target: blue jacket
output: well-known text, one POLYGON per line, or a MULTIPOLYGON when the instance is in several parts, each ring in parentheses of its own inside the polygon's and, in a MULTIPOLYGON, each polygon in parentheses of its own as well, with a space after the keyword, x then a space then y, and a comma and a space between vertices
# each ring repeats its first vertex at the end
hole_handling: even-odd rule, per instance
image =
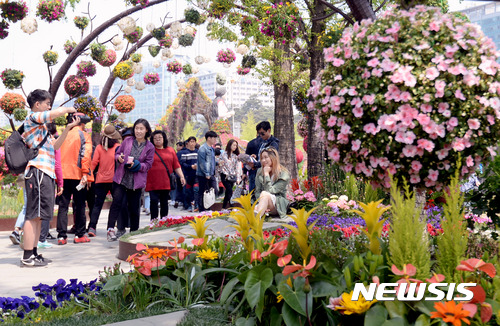
POLYGON ((182 150, 177 154, 181 153, 181 158, 179 161, 181 165, 184 175, 187 178, 195 177, 196 175, 196 170, 192 168, 192 165, 196 165, 198 162, 198 151, 199 150, 195 149, 192 151, 186 148, 182 150))
POLYGON ((215 152, 213 148, 204 143, 199 149, 198 154, 198 165, 196 173, 197 176, 208 177, 213 177, 215 174, 215 152))

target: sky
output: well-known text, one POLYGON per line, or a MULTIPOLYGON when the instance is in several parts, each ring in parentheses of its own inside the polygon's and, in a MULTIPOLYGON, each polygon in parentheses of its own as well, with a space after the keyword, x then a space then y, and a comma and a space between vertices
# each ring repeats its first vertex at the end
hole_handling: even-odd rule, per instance
MULTIPOLYGON (((73 17, 85 15, 89 6, 91 15, 95 17, 92 25, 97 26, 117 13, 126 9, 125 0, 96 0, 86 1, 82 0, 73 11, 68 5, 66 12, 67 20, 58 22, 48 23, 37 18, 38 24, 38 31, 30 35, 21 31, 19 22, 10 25, 8 38, 0 41, 0 72, 7 68, 17 69, 24 72, 26 77, 22 86, 27 93, 36 88, 48 89, 49 83, 49 77, 46 65, 42 58, 42 54, 51 48, 59 53, 59 62, 52 69, 54 74, 67 56, 63 49, 64 42, 70 38, 77 42, 80 40, 80 31, 73 24, 73 17)), ((237 63, 228 69, 223 68, 221 64, 215 62, 216 51, 228 47, 234 49, 232 44, 223 44, 206 39, 206 25, 197 26, 197 34, 193 46, 185 48, 181 47, 172 51, 176 54, 189 55, 193 60, 196 55, 210 56, 211 62, 199 67, 214 70, 227 74, 234 74, 238 63, 241 59, 241 55, 237 55, 237 63)), ((164 3, 143 10, 131 16, 137 20, 137 24, 145 29, 146 25, 151 22, 156 26, 160 25, 163 18, 167 16, 167 22, 182 18, 184 10, 188 5, 186 0, 171 0, 164 3)), ((98 66, 97 74, 89 79, 91 85, 103 85, 110 72, 109 68, 98 66)), ((450 10, 454 11, 473 5, 485 4, 480 2, 449 0, 450 10)), ((109 39, 115 35, 123 35, 116 24, 107 30, 98 39, 102 42, 109 39)), ((34 17, 37 0, 26 0, 30 9, 29 16, 34 17)), ((144 55, 142 60, 153 60, 146 47, 138 51, 144 55)), ((65 95, 62 85, 55 99, 60 99, 65 95)), ((8 91, 0 82, 0 96, 8 91)), ((68 74, 76 74, 76 63, 70 70, 68 74)), ((82 58, 82 60, 90 60, 90 58, 82 58)), ((81 60, 77 59, 77 64, 81 60)), ((156 59, 160 58, 159 54, 156 59)))

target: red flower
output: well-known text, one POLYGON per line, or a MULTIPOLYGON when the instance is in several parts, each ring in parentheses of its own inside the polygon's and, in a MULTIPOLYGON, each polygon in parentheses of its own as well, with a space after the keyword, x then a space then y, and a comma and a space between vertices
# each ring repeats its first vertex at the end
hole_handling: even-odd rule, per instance
POLYGON ((306 266, 306 263, 305 259, 303 265, 295 264, 297 263, 292 262, 293 265, 289 265, 284 267, 282 274, 285 276, 295 272, 300 271, 300 272, 294 275, 294 279, 299 276, 301 276, 305 278, 312 274, 311 273, 310 270, 314 268, 316 264, 316 258, 312 255, 309 262, 306 266))
POLYGON ((461 265, 457 266, 456 270, 468 271, 472 272, 476 270, 477 269, 484 272, 489 276, 492 278, 496 275, 496 270, 493 264, 489 263, 486 263, 480 259, 474 258, 469 259, 464 261, 461 261, 461 265))
POLYGON ((288 245, 288 240, 285 240, 281 241, 272 245, 270 249, 264 252, 263 252, 261 256, 264 257, 268 256, 269 254, 273 254, 277 256, 278 257, 282 257, 284 254, 284 252, 288 245))

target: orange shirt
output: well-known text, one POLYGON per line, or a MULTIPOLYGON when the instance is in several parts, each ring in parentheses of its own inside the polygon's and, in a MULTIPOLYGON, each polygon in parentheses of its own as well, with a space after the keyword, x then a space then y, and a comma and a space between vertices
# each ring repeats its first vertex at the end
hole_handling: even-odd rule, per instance
POLYGON ((115 171, 115 154, 116 148, 121 145, 117 143, 111 148, 106 151, 102 145, 100 144, 96 147, 92 161, 91 165, 91 169, 93 172, 97 165, 100 165, 96 177, 96 183, 112 183, 115 171))

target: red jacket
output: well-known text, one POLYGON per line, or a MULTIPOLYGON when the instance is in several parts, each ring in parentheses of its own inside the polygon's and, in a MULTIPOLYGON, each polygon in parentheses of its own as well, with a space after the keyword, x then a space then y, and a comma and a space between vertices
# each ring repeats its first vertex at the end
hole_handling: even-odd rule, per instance
POLYGON ((63 179, 80 180, 84 174, 88 175, 90 180, 91 174, 90 170, 92 150, 92 144, 90 136, 87 132, 82 131, 78 126, 70 130, 60 149, 61 153, 61 163, 63 174, 63 179))
POLYGON ((156 153, 160 155, 167 166, 170 173, 174 173, 174 170, 181 167, 178 161, 177 155, 172 147, 168 147, 163 149, 155 149, 154 160, 151 168, 148 172, 146 186, 145 191, 160 190, 171 190, 170 184, 169 175, 164 165, 156 153))
POLYGON ((116 148, 120 146, 117 142, 112 148, 110 148, 106 151, 100 143, 95 150, 91 165, 91 171, 95 171, 94 170, 98 164, 99 166, 95 183, 112 183, 115 171, 115 154, 116 148))

